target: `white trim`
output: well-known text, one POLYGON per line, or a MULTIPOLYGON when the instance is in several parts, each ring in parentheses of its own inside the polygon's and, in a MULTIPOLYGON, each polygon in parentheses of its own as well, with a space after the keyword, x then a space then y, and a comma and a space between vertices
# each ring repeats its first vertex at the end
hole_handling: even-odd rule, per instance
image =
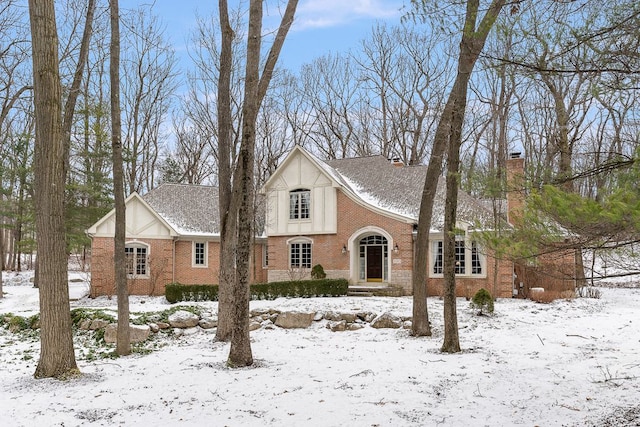
MULTIPOLYGON (((289 269, 306 270, 310 270, 313 265, 313 248, 314 244, 312 239, 308 237, 301 236, 297 236, 297 237, 286 240, 287 248, 287 264, 289 269), (295 266, 295 267, 291 265, 292 247, 293 244, 310 244, 310 252, 309 267, 295 266)), ((302 263, 302 248, 300 248, 300 263, 302 263)))
POLYGON ((394 246, 394 240, 390 233, 384 229, 376 226, 366 226, 357 230, 349 237, 347 245, 349 258, 349 279, 351 283, 357 283, 360 281, 359 270, 359 241, 363 238, 372 235, 380 235, 386 238, 387 242, 387 280, 383 279, 383 283, 389 283, 392 281, 393 265, 392 259, 396 257, 392 250, 394 246))
MULTIPOLYGON (((135 240, 125 241, 125 251, 127 247, 132 248, 143 248, 146 250, 145 269, 145 274, 135 274, 137 273, 129 274, 127 271, 127 279, 150 279, 150 245, 147 243, 135 240)), ((137 271, 137 263, 132 267, 137 271)), ((125 254, 125 262, 126 260, 126 252, 125 254)))
MULTIPOLYGON (((487 277, 487 256, 479 242, 468 233, 464 235, 465 249, 465 274, 455 274, 455 278, 466 278, 479 279, 487 277), (472 271, 472 242, 476 242, 480 263, 482 269, 482 273, 478 274, 469 273, 472 271)), ((444 241, 442 233, 435 238, 431 235, 429 240, 428 263, 428 277, 433 278, 444 278, 444 273, 433 273, 437 243, 444 241)))
POLYGON ((192 263, 192 267, 195 268, 208 268, 208 252, 209 250, 208 246, 208 241, 201 241, 195 240, 193 241, 192 242, 192 258, 191 256, 192 263), (198 244, 200 243, 204 244, 204 264, 196 264, 196 244, 198 244))

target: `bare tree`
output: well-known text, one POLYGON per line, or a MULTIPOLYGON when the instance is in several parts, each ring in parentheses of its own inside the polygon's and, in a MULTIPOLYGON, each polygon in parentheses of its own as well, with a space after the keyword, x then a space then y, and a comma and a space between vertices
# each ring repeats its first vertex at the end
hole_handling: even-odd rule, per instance
MULTIPOLYGON (((412 276, 413 282, 413 313, 412 334, 416 336, 431 335, 426 302, 427 267, 429 235, 438 176, 440 175, 445 149, 449 148, 451 169, 447 177, 447 204, 445 208, 444 247, 445 277, 445 338, 442 349, 448 352, 459 351, 455 294, 455 275, 451 276, 452 266, 447 267, 447 263, 454 264, 455 224, 455 214, 457 198, 457 172, 462 129, 466 108, 467 88, 475 64, 484 46, 486 39, 506 0, 493 0, 478 23, 479 0, 467 0, 462 36, 458 58, 458 72, 435 133, 434 142, 428 165, 420 209, 416 242, 415 262, 412 276)), ((414 4, 424 17, 428 11, 427 4, 417 0, 414 4)))
POLYGON ((35 157, 36 172, 35 179, 36 225, 40 276, 41 353, 35 374, 35 378, 56 377, 66 377, 78 373, 73 346, 68 288, 67 260, 64 221, 64 191, 65 185, 64 162, 64 138, 62 132, 62 92, 58 64, 58 40, 53 0, 43 1, 29 0, 29 10, 32 39, 36 134, 35 157))
POLYGON ((124 124, 123 154, 126 161, 126 192, 151 190, 155 185, 155 172, 163 137, 160 128, 168 113, 171 97, 176 87, 176 78, 174 68, 176 63, 175 54, 165 40, 163 30, 156 16, 151 15, 150 10, 140 9, 129 13, 122 17, 126 30, 125 37, 128 47, 123 53, 123 68, 125 73, 122 81, 124 124))
MULTIPOLYGON (((254 226, 254 209, 255 179, 254 170, 256 123, 259 109, 266 94, 281 50, 294 17, 297 6, 297 0, 289 0, 263 68, 262 75, 259 71, 262 35, 262 2, 258 0, 251 0, 249 6, 249 19, 247 39, 247 52, 243 106, 242 140, 238 162, 234 173, 233 190, 227 214, 228 218, 237 215, 237 219, 236 280, 232 292, 232 311, 231 347, 227 364, 231 366, 250 366, 253 362, 249 336, 249 278, 254 226)), ((234 260, 224 259, 227 266, 234 260)), ((226 0, 221 0, 224 4, 226 10, 226 0)))
POLYGON ((116 347, 118 355, 128 355, 131 350, 130 346, 129 311, 129 297, 127 283, 125 244, 126 232, 126 219, 124 189, 124 175, 122 153, 122 137, 120 99, 120 31, 119 22, 120 18, 118 0, 109 0, 111 36, 110 49, 110 71, 112 139, 113 173, 115 205, 114 267, 114 274, 117 292, 118 316, 116 347))

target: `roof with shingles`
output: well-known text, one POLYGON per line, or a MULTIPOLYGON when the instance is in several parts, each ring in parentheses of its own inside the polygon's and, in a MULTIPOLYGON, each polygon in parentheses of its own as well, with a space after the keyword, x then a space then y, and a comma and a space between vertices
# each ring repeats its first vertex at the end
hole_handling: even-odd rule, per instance
POLYGON ((218 188, 211 186, 184 184, 163 184, 149 192, 142 197, 156 212, 180 234, 185 235, 219 235, 219 223, 218 188))
MULTIPOLYGON (((381 209, 413 219, 417 222, 419 214, 422 193, 426 177, 427 166, 398 166, 393 164, 383 156, 374 156, 326 161, 325 164, 336 171, 349 188, 353 192, 364 201, 381 209)), ((472 224, 477 224, 483 228, 493 228, 493 214, 486 204, 459 189, 457 219, 472 224)), ((445 178, 440 178, 437 183, 436 193, 433 210, 431 229, 435 231, 441 231, 444 227, 444 206, 446 190, 445 178)))
MULTIPOLYGON (((396 166, 383 156, 373 156, 324 161, 311 156, 328 175, 364 202, 379 209, 417 221, 419 214, 421 198, 426 175, 427 166, 396 166)), ((181 235, 219 235, 218 187, 184 184, 164 184, 141 196, 157 213, 181 235)), ((476 199, 460 189, 458 196, 458 220, 485 228, 493 228, 494 219, 491 208, 482 200, 476 199)), ((432 231, 441 231, 444 227, 445 180, 441 177, 437 184, 431 227, 432 231)), ((257 224, 256 234, 261 235, 265 219, 260 218, 257 224)), ((257 212, 264 212, 264 207, 259 205, 257 212)))

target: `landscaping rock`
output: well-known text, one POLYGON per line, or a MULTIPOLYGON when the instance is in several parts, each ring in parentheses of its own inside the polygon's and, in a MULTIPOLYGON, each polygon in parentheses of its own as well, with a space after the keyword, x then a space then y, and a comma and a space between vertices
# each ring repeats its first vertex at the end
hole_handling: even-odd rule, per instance
POLYGON ((382 328, 393 328, 393 329, 401 327, 403 323, 401 318, 389 312, 386 312, 381 315, 375 318, 371 323, 371 327, 379 329, 382 328))
POLYGON ((373 321, 375 319, 376 315, 375 313, 371 312, 359 312, 358 314, 357 312, 357 317, 361 320, 367 323, 369 323, 373 321))
POLYGON ((83 320, 79 323, 78 328, 82 330, 89 330, 90 326, 91 326, 92 320, 90 319, 87 319, 83 320))
POLYGON ((274 322, 276 326, 287 329, 298 328, 306 328, 310 326, 315 316, 315 312, 306 313, 300 312, 283 312, 278 315, 276 321, 274 322))
MULTIPOLYGON (((147 325, 137 325, 129 324, 130 336, 130 343, 137 343, 145 341, 149 337, 150 333, 150 327, 147 325)), ((117 323, 113 323, 106 326, 104 335, 104 339, 106 343, 116 343, 117 329, 117 323)))
POLYGON ((313 320, 315 321, 319 321, 323 319, 324 317, 324 313, 322 312, 316 312, 316 313, 313 320))
POLYGON ((217 322, 218 324, 217 318, 213 317, 203 317, 198 323, 199 326, 204 329, 211 329, 217 327, 217 322))
POLYGON ((157 325, 160 330, 168 329, 171 326, 168 323, 164 322, 156 322, 157 325))
POLYGON ((358 330, 364 328, 364 325, 359 323, 352 323, 347 325, 347 329, 350 331, 353 331, 358 330))
POLYGON ((253 331, 261 328, 261 323, 256 321, 251 321, 249 325, 249 331, 253 331))
POLYGON ((200 321, 200 317, 188 311, 183 310, 179 310, 171 314, 168 319, 171 327, 178 328, 188 328, 195 327, 200 321))
POLYGON ((159 326, 155 323, 149 323, 148 326, 149 326, 152 333, 156 333, 159 332, 159 326))
POLYGON ((326 327, 329 329, 334 332, 345 331, 347 328, 347 323, 344 319, 339 321, 328 321, 326 327))
POLYGON ((412 327, 412 321, 410 320, 404 320, 402 325, 403 329, 411 329, 412 327))
POLYGON ((196 327, 188 327, 190 328, 186 328, 182 329, 182 335, 185 336, 197 334, 200 330, 200 328, 196 327))
POLYGON ((104 319, 98 319, 100 318, 96 319, 93 319, 90 324, 89 329, 94 330, 96 330, 104 328, 110 324, 110 322, 104 319))

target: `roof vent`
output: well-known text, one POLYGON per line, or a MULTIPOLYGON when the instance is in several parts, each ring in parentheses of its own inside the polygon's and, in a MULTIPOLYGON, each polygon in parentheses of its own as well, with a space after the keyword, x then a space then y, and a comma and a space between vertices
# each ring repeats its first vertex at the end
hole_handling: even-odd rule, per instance
POLYGON ((517 159, 521 157, 521 152, 512 152, 509 154, 509 158, 513 159, 517 159))

